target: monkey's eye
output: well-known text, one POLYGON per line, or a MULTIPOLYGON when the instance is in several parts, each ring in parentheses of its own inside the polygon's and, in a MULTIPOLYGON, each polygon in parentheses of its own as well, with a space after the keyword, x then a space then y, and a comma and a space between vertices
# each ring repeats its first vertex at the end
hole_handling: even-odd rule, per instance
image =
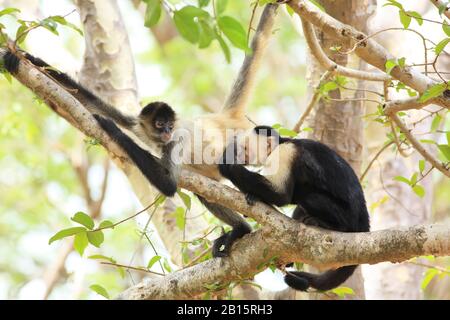
POLYGON ((156 121, 155 126, 158 128, 162 128, 164 126, 164 122, 162 121, 156 121))

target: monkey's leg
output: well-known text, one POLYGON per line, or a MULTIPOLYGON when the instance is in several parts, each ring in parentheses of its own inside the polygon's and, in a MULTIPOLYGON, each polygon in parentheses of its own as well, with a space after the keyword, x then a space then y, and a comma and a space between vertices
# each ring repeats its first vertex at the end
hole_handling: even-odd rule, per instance
POLYGON ((220 220, 225 223, 231 226, 232 230, 224 234, 220 237, 214 241, 212 252, 213 257, 223 257, 228 256, 233 243, 240 238, 246 234, 251 232, 251 227, 245 220, 242 216, 236 213, 230 209, 225 207, 218 204, 211 203, 202 197, 197 195, 202 204, 215 216, 220 220))

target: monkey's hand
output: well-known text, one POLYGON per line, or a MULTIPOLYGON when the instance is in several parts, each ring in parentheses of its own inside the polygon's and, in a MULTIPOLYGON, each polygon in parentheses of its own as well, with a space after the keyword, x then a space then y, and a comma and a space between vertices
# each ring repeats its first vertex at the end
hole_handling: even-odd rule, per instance
POLYGON ((242 237, 246 234, 251 232, 251 227, 246 223, 234 227, 231 231, 225 233, 220 237, 214 241, 212 249, 212 257, 225 257, 229 255, 232 246, 234 242, 238 239, 242 237))
POLYGON ((247 200, 248 205, 253 206, 259 199, 255 196, 249 193, 246 193, 245 196, 246 202, 247 200))

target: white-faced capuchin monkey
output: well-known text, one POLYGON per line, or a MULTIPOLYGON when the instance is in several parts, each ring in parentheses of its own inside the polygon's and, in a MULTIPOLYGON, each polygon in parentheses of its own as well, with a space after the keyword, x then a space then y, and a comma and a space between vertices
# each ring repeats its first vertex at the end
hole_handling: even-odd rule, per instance
MULTIPOLYGON (((369 217, 362 188, 356 175, 350 165, 334 151, 322 143, 307 139, 301 139, 281 138, 273 128, 266 126, 258 126, 249 130, 247 134, 238 137, 224 151, 222 164, 218 165, 221 174, 232 182, 239 190, 245 194, 250 205, 256 199, 271 205, 282 206, 289 204, 297 205, 292 217, 306 224, 343 232, 369 232, 369 217), (249 170, 242 164, 262 165, 262 171, 258 173, 249 170)), ((310 287, 320 290, 329 290, 338 286, 352 275, 357 266, 346 266, 317 275, 304 272, 288 271, 285 277, 286 283, 295 289, 305 291, 310 287)))
MULTIPOLYGON (((251 44, 252 53, 246 56, 230 95, 221 113, 203 115, 193 119, 176 119, 175 113, 170 106, 162 102, 154 102, 149 104, 137 115, 127 115, 107 103, 64 73, 55 69, 42 60, 22 51, 12 52, 7 52, 3 57, 5 68, 12 74, 16 73, 24 59, 39 68, 62 86, 86 108, 92 113, 106 133, 124 149, 132 160, 153 186, 167 196, 172 196, 176 191, 177 180, 176 167, 170 160, 169 155, 175 144, 169 142, 174 129, 183 129, 192 137, 195 131, 200 130, 203 137, 201 146, 183 144, 183 154, 188 154, 188 159, 184 159, 183 166, 213 179, 218 180, 222 179, 216 163, 192 163, 195 154, 206 148, 210 149, 211 153, 220 157, 225 147, 229 142, 225 133, 229 129, 241 130, 250 128, 254 125, 245 117, 245 110, 254 86, 256 72, 272 32, 272 28, 278 5, 274 4, 267 4, 264 9, 251 44), (142 147, 142 143, 152 150, 156 149, 162 152, 162 160, 154 156, 147 149, 142 147), (141 142, 135 141, 132 135, 138 138, 141 142), (125 129, 125 133, 118 127, 125 129)), ((220 205, 211 203, 200 197, 202 203, 219 219, 232 227, 231 231, 225 234, 215 241, 213 247, 213 256, 226 256, 233 242, 252 230, 249 225, 242 216, 220 205)))

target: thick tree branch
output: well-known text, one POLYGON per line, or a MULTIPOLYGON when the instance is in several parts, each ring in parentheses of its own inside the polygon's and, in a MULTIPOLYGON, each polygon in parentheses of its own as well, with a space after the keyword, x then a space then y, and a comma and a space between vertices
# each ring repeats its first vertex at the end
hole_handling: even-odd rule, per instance
POLYGON ((421 109, 426 106, 434 103, 434 99, 431 99, 427 101, 423 102, 419 102, 418 98, 405 98, 407 99, 393 100, 392 100, 386 103, 384 107, 384 112, 389 115, 389 114, 393 114, 397 112, 402 111, 416 109, 421 109))
POLYGON ((318 267, 334 268, 340 266, 367 263, 373 264, 384 261, 401 262, 416 256, 431 254, 438 256, 450 254, 450 227, 446 225, 440 225, 418 226, 410 228, 397 230, 386 230, 369 233, 341 233, 326 231, 304 226, 291 220, 282 232, 274 233, 261 230, 248 235, 236 243, 230 256, 226 258, 215 258, 189 268, 178 271, 161 278, 148 280, 128 289, 119 296, 120 299, 177 299, 190 298, 206 291, 205 285, 219 283, 248 278, 261 271, 257 266, 266 263, 274 256, 278 257, 278 262, 283 263, 290 261, 302 261, 318 267))

